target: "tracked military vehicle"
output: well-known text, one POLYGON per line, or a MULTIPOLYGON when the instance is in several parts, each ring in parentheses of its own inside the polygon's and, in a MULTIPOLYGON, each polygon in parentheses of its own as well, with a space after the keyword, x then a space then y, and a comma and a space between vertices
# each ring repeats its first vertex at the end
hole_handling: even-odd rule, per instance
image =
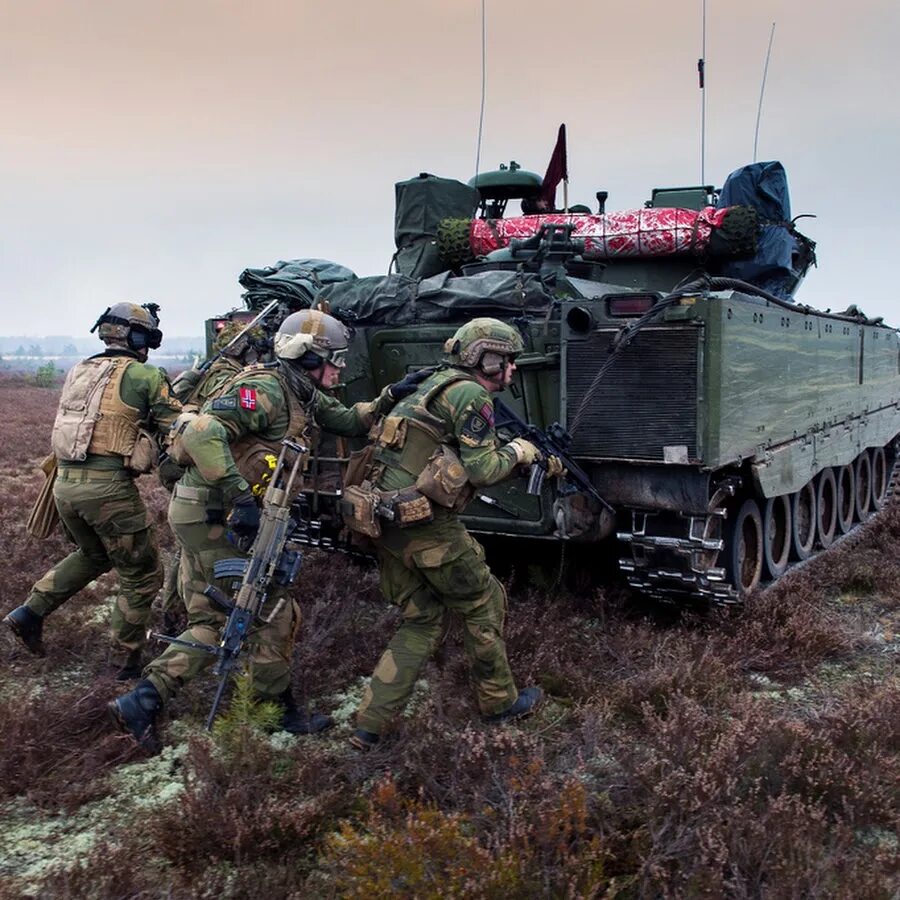
MULTIPOLYGON (((900 431, 900 343, 897 331, 851 307, 843 313, 823 312, 795 301, 796 290, 815 259, 813 242, 799 233, 791 220, 785 175, 779 163, 762 163, 734 172, 720 192, 709 186, 656 189, 642 209, 606 214, 604 192, 597 192, 598 213, 559 211, 506 217, 508 202, 520 199, 531 210, 541 179, 512 165, 464 184, 427 175, 397 185, 396 273, 372 278, 345 277, 315 288, 315 299, 353 328, 354 337, 345 378, 347 401, 366 399, 410 370, 437 363, 444 341, 460 323, 480 314, 500 317, 519 326, 527 346, 506 402, 523 418, 542 428, 559 421, 571 452, 615 514, 547 483, 536 497, 514 480, 478 494, 465 516, 471 530, 520 541, 620 541, 619 565, 633 586, 653 596, 679 601, 698 597, 728 603, 830 544, 883 505, 890 493, 900 431)), ((248 291, 248 307, 262 302, 248 291)), ((329 507, 316 499, 325 521, 329 507)))

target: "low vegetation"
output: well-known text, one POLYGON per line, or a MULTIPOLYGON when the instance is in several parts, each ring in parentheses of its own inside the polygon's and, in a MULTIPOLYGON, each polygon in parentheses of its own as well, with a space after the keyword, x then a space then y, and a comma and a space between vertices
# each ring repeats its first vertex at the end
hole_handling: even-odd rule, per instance
MULTIPOLYGON (((410 705, 380 747, 362 757, 347 745, 356 700, 397 619, 379 597, 376 571, 343 558, 309 553, 298 591, 305 615, 295 654, 295 695, 335 715, 338 725, 322 737, 298 738, 270 731, 271 710, 257 708, 239 686, 228 714, 211 736, 202 730, 213 684, 201 678, 182 693, 167 714, 161 755, 151 757, 105 724, 103 704, 123 688, 112 680, 105 633, 114 580, 107 574, 55 614, 46 627, 47 658, 31 658, 5 634, 0 635, 0 898, 397 897, 846 898, 889 900, 900 892, 900 510, 891 508, 814 563, 795 571, 739 609, 686 613, 644 606, 611 576, 602 587, 579 592, 535 588, 536 579, 511 577, 508 648, 519 682, 543 684, 549 698, 536 716, 520 725, 488 729, 478 720, 455 622, 410 705)), ((41 481, 33 469, 46 451, 57 392, 8 377, 0 383, 0 416, 5 424, 0 458, 3 612, 22 601, 33 581, 68 549, 62 536, 39 543, 25 537, 23 523, 41 481)), ((145 490, 166 554, 165 494, 146 478, 145 490)))

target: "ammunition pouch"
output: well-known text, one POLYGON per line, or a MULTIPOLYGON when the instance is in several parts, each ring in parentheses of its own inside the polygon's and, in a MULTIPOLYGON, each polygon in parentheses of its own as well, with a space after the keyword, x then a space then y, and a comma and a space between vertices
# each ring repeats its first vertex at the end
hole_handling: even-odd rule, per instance
POLYGON ((344 472, 343 485, 345 492, 348 487, 362 485, 364 481, 370 478, 370 472, 374 459, 375 447, 371 443, 362 449, 352 452, 344 472))
POLYGON ((393 512, 393 523, 401 527, 425 524, 433 520, 433 511, 431 501, 415 488, 408 488, 403 490, 382 493, 382 504, 393 512))
POLYGON ((131 453, 124 457, 125 468, 137 475, 148 473, 159 465, 159 447, 154 437, 147 431, 139 428, 131 453))
POLYGON ((348 485, 343 492, 340 507, 345 525, 350 531, 371 538, 377 538, 381 536, 381 525, 378 514, 378 509, 381 498, 380 493, 364 485, 348 485))
POLYGON ((382 532, 381 518, 399 527, 426 524, 434 519, 432 505, 428 498, 412 487, 393 491, 379 491, 373 488, 370 482, 365 482, 361 485, 351 485, 345 488, 341 502, 341 510, 345 526, 352 532, 371 538, 379 538, 382 532))
POLYGON ((51 535, 59 522, 59 513, 54 499, 53 490, 58 471, 57 460, 54 454, 51 454, 42 461, 40 467, 46 477, 45 481, 37 498, 26 523, 26 532, 33 537, 40 539, 45 539, 51 535))
POLYGON ((467 474, 457 454, 449 446, 441 444, 431 456, 417 478, 415 486, 418 491, 439 506, 456 511, 462 510, 471 499, 474 491, 469 482, 467 474))

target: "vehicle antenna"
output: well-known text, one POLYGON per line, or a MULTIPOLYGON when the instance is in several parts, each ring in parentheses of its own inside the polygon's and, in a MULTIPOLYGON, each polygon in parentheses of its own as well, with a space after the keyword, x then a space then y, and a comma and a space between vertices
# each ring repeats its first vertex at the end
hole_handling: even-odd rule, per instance
POLYGON ((480 109, 476 153, 475 178, 477 178, 480 172, 480 160, 482 141, 486 88, 486 17, 485 0, 481 0, 481 88, 480 109))
POLYGON ((771 28, 767 52, 765 60, 764 68, 759 99, 755 130, 752 161, 757 162, 757 150, 761 113, 769 63, 773 42, 776 24, 777 23, 773 22, 771 28))
POLYGON ((705 185, 705 171, 706 105, 705 80, 706 44, 706 0, 702 0, 702 24, 701 57, 697 63, 699 87, 701 92, 701 133, 700 162, 701 170, 700 183, 705 185))

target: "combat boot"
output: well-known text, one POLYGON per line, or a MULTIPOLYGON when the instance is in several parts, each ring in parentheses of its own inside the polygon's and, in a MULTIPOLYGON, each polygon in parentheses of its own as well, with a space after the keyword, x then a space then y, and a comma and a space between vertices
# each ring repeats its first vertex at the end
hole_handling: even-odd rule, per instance
POLYGON ((323 731, 335 725, 334 720, 331 716, 315 712, 308 714, 303 710, 297 707, 290 688, 277 697, 277 701, 284 709, 280 729, 293 734, 315 734, 323 731))
POLYGON ((24 605, 22 605, 11 611, 3 620, 21 641, 29 652, 38 656, 44 656, 45 652, 42 637, 43 618, 24 605))
POLYGON ((540 687, 532 686, 520 691, 516 700, 509 708, 497 714, 483 717, 483 721, 489 724, 495 724, 514 719, 522 719, 532 714, 543 697, 543 692, 540 687))
POLYGON ((154 727, 157 717, 162 707, 162 698, 153 684, 145 678, 137 683, 134 689, 111 702, 107 706, 108 712, 120 730, 130 733, 142 746, 149 750, 159 749, 154 727))
POLYGON ((121 682, 136 680, 140 678, 144 667, 144 663, 142 650, 139 648, 131 651, 115 674, 115 680, 121 682))
POLYGON ((349 742, 354 749, 365 752, 375 748, 380 741, 380 736, 373 732, 368 731, 364 729, 356 729, 353 734, 349 739, 349 742))

